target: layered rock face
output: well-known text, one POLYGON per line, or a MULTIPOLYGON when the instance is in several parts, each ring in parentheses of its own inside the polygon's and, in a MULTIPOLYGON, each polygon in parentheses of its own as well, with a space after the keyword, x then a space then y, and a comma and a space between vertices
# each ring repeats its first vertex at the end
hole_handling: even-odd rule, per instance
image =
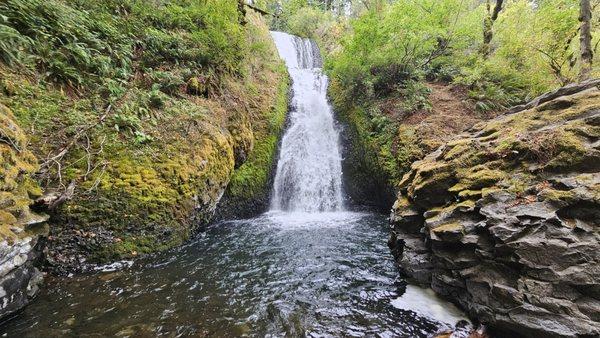
POLYGON ((38 291, 38 286, 42 280, 42 274, 37 268, 42 251, 42 245, 48 229, 45 224, 47 217, 32 212, 29 207, 33 199, 41 193, 37 184, 30 179, 29 175, 37 169, 37 161, 30 151, 26 149, 27 141, 23 132, 14 121, 14 117, 10 110, 4 106, 0 104, 0 155, 2 160, 0 170, 0 319, 24 307, 38 291))
POLYGON ((389 244, 402 271, 419 282, 430 285, 438 293, 458 303, 474 317, 499 330, 530 336, 559 337, 600 336, 600 96, 599 81, 593 81, 547 94, 526 105, 488 122, 479 124, 414 164, 400 183, 400 193, 391 215, 392 232, 389 244))

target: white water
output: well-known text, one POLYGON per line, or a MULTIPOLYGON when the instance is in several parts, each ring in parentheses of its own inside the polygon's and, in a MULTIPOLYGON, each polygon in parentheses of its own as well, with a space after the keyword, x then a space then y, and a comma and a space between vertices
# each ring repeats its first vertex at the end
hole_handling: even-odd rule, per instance
POLYGON ((318 48, 313 41, 279 32, 271 32, 280 55, 285 62, 293 82, 292 108, 290 112, 290 124, 283 137, 280 152, 274 184, 273 197, 271 203, 271 210, 314 212, 339 211, 343 210, 341 159, 339 141, 339 133, 335 126, 332 109, 327 100, 328 79, 322 72, 322 62, 318 48))

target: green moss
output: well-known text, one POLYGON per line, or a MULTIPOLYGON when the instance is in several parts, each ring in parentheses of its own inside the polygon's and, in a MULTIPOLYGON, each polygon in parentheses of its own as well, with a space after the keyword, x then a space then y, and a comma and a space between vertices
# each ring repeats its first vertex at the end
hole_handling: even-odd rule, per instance
POLYGON ((459 192, 465 190, 479 190, 485 187, 488 187, 506 178, 506 173, 500 170, 496 170, 488 169, 483 166, 476 166, 465 171, 459 171, 458 174, 459 182, 448 190, 454 192, 459 192))
POLYGON ((458 196, 462 199, 470 199, 477 198, 482 196, 482 190, 466 190, 460 189, 460 191, 458 194, 458 196))
POLYGON ((565 191, 553 189, 544 189, 538 194, 542 199, 557 203, 569 203, 575 200, 575 194, 571 191, 565 191))
POLYGON ((579 165, 585 160, 586 148, 582 140, 578 136, 573 133, 564 131, 566 132, 555 133, 548 139, 548 143, 542 148, 542 151, 547 151, 551 158, 545 166, 550 170, 560 170, 579 165))
POLYGON ((268 125, 255 131, 255 145, 247 161, 238 168, 233 175, 227 189, 227 197, 243 203, 241 200, 246 200, 261 197, 268 194, 269 184, 268 186, 269 177, 275 158, 278 141, 284 124, 288 106, 288 95, 289 81, 280 81, 278 89, 276 100, 273 107, 269 109, 265 109, 265 118, 269 121, 268 125))
POLYGON ((475 201, 471 200, 465 200, 461 202, 457 204, 456 203, 456 208, 457 208, 463 211, 468 210, 475 208, 475 201))
POLYGON ((0 103, 0 240, 6 240, 10 242, 18 238, 33 235, 30 226, 36 223, 43 222, 44 218, 32 213, 29 208, 33 198, 39 196, 40 187, 32 180, 31 176, 38 168, 36 159, 28 148, 28 140, 23 130, 19 127, 11 110, 0 103))
POLYGON ((460 232, 464 231, 464 227, 461 223, 457 222, 453 222, 444 224, 438 226, 431 230, 432 232, 436 234, 447 233, 451 233, 460 232))
POLYGON ((455 174, 453 171, 452 165, 449 163, 430 161, 422 161, 417 163, 413 166, 413 170, 416 170, 416 174, 413 181, 412 188, 414 192, 426 190, 426 188, 438 185, 443 186, 454 180, 455 174))

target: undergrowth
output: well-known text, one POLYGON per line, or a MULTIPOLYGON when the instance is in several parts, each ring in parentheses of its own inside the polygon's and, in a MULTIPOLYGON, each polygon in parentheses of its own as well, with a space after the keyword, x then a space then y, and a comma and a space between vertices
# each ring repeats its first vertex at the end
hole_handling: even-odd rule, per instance
MULTIPOLYGON (((9 107, 31 140, 31 148, 39 160, 40 168, 36 177, 46 192, 65 193, 73 183, 76 193, 54 213, 50 247, 55 264, 80 264, 69 256, 83 252, 86 260, 103 261, 164 249, 180 243, 209 220, 236 167, 255 155, 252 147, 256 136, 271 140, 278 130, 268 128, 254 136, 255 125, 271 124, 271 113, 279 104, 278 88, 284 86, 284 71, 262 18, 252 12, 243 17, 236 1, 190 0, 7 0, 0 3, 0 102, 9 107)), ((257 154, 264 152, 256 145, 257 154)))

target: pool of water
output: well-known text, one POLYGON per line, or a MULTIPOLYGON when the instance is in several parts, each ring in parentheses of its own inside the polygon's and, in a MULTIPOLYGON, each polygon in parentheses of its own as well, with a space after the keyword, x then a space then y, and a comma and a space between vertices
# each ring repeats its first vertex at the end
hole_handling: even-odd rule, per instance
POLYGON ((233 221, 216 224, 186 246, 167 252, 114 266, 106 266, 96 273, 68 278, 48 278, 43 292, 20 314, 0 327, 0 333, 10 336, 44 337, 53 336, 170 336, 218 337, 251 336, 270 337, 289 336, 325 337, 329 336, 426 337, 445 326, 451 326, 464 317, 455 307, 438 299, 430 291, 407 284, 400 278, 386 244, 388 230, 384 216, 365 213, 337 212, 316 214, 296 213, 269 213, 251 220, 233 221))

